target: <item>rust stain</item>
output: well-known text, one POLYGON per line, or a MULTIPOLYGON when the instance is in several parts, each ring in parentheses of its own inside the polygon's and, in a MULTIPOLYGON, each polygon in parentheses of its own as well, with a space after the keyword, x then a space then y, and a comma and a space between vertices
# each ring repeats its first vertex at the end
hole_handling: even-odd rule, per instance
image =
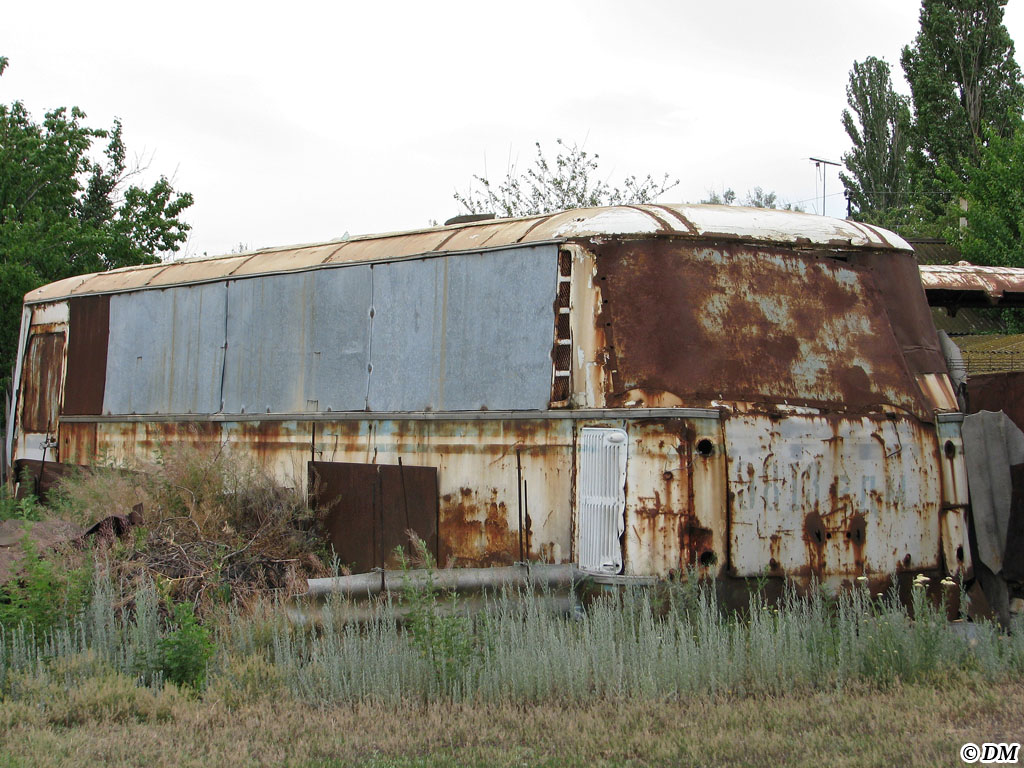
POLYGON ((679 399, 691 405, 709 404, 720 399, 830 407, 852 412, 871 412, 886 403, 930 419, 930 410, 910 372, 889 322, 884 299, 868 270, 782 248, 658 241, 610 242, 597 247, 599 271, 597 281, 607 302, 596 320, 606 337, 613 386, 607 404, 628 407, 637 397, 679 399))
POLYGON ((23 377, 21 428, 24 432, 45 433, 56 431, 60 389, 64 363, 65 337, 63 333, 50 332, 30 335, 25 361, 23 377))
POLYGON ((439 546, 439 562, 442 567, 457 565, 467 567, 481 567, 499 565, 510 565, 515 562, 518 545, 518 534, 510 527, 508 505, 499 499, 498 489, 492 487, 481 493, 471 487, 461 487, 456 500, 442 498, 440 513, 439 546))

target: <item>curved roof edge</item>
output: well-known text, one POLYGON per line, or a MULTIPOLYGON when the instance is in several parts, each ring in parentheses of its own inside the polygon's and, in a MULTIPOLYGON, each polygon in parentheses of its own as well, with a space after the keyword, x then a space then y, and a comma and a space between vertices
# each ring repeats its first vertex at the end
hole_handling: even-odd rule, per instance
POLYGON ((330 242, 263 249, 241 254, 167 262, 72 277, 41 287, 26 294, 25 303, 52 301, 79 295, 147 289, 280 272, 300 271, 351 263, 370 262, 510 246, 603 237, 658 236, 723 239, 803 247, 818 246, 841 249, 913 250, 904 239, 888 231, 861 223, 793 211, 713 205, 665 204, 574 209, 557 213, 511 219, 496 219, 409 231, 360 236, 330 242))

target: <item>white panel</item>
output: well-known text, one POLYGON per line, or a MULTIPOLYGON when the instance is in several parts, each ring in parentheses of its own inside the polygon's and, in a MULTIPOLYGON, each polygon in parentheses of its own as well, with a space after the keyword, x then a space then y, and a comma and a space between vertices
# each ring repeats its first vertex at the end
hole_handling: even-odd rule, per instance
POLYGON ((623 569, 620 538, 624 530, 625 487, 628 444, 626 432, 621 429, 599 428, 584 428, 581 432, 578 479, 578 564, 581 570, 604 574, 619 574, 623 569))

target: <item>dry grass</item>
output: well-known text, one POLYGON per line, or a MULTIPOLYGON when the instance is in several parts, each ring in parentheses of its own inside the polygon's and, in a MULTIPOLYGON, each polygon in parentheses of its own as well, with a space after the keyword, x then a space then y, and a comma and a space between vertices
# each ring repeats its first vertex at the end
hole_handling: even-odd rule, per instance
POLYGON ((155 580, 170 597, 194 602, 203 610, 212 604, 245 599, 265 590, 304 591, 306 577, 326 575, 324 538, 316 531, 317 521, 305 505, 300 488, 284 488, 250 459, 233 454, 225 445, 165 447, 156 465, 128 467, 105 467, 64 480, 55 514, 84 526, 114 514, 127 515, 134 509, 141 509, 144 525, 100 556, 109 562, 115 582, 122 584, 126 598, 145 580, 155 580))
POLYGON ((717 697, 622 703, 606 700, 587 705, 380 706, 362 705, 324 709, 308 707, 277 691, 235 709, 210 692, 202 699, 189 699, 170 686, 159 692, 141 690, 115 676, 75 693, 73 708, 59 701, 49 713, 0 703, 0 766, 224 766, 257 765, 318 766, 537 766, 663 765, 788 766, 960 765, 957 749, 966 741, 1016 741, 1024 714, 1024 685, 967 683, 948 688, 906 686, 882 693, 874 690, 848 690, 843 693, 741 698, 717 697))

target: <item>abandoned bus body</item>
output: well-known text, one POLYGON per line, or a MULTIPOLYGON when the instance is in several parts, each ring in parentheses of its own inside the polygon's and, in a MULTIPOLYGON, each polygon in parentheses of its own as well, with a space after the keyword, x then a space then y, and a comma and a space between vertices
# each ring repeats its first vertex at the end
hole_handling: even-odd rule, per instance
POLYGON ((723 579, 765 576, 832 583, 924 571, 965 574, 971 566, 965 521, 967 496, 958 407, 911 249, 897 235, 862 224, 800 213, 715 206, 642 205, 578 210, 513 220, 490 220, 299 247, 117 270, 57 282, 27 294, 7 447, 16 469, 153 459, 162 445, 179 442, 224 444, 257 458, 283 482, 302 484, 328 512, 329 535, 342 560, 356 572, 391 566, 392 551, 412 528, 435 551, 442 566, 497 567, 522 561, 567 564, 609 581, 664 577, 693 566, 723 579))

